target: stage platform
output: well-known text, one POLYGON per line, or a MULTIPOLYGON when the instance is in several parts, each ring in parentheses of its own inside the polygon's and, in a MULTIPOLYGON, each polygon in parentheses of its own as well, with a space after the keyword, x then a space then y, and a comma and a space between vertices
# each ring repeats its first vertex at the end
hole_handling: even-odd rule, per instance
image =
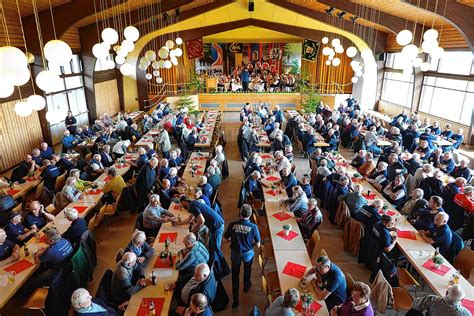
MULTIPOLYGON (((277 104, 283 109, 301 109, 302 97, 300 93, 201 93, 203 94, 192 95, 193 100, 199 105, 199 110, 204 111, 214 110, 225 111, 240 111, 246 103, 256 104, 260 101, 267 104, 271 107, 277 104)), ((321 98, 324 104, 328 104, 332 107, 334 107, 336 100, 347 95, 321 95, 321 98)), ((173 107, 175 103, 180 98, 179 96, 167 97, 167 101, 173 107)))

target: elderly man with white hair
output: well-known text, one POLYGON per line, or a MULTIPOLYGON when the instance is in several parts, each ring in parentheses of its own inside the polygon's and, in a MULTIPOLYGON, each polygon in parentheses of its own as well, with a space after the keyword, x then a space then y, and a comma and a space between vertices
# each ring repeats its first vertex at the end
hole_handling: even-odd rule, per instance
POLYGON ((95 179, 105 171, 105 168, 101 162, 102 158, 100 154, 94 154, 93 158, 90 161, 87 168, 86 169, 88 174, 91 179, 95 179))
POLYGON ((292 197, 283 201, 288 204, 289 204, 288 211, 293 212, 293 213, 297 218, 301 218, 307 213, 308 209, 308 199, 305 192, 304 193, 303 189, 298 185, 292 187, 292 197))
POLYGON ((180 182, 180 180, 178 176, 177 177, 178 171, 179 170, 175 167, 170 167, 168 173, 164 178, 164 179, 168 179, 170 182, 171 190, 174 191, 178 189, 180 182))
POLYGON ((279 172, 280 172, 284 169, 289 168, 291 171, 291 167, 292 167, 290 162, 284 155, 282 151, 278 151, 274 152, 275 163, 274 168, 279 172))
POLYGON ((75 312, 75 315, 103 316, 113 316, 117 315, 117 311, 113 308, 106 305, 106 303, 99 299, 93 298, 87 290, 83 288, 79 288, 72 293, 71 300, 71 304, 75 312))
POLYGON ((355 217, 355 216, 360 210, 363 206, 367 204, 367 200, 362 196, 363 189, 362 185, 358 184, 355 184, 352 192, 350 191, 344 195, 338 196, 338 200, 340 201, 344 201, 347 205, 351 214, 351 217, 355 217))
POLYGON ((465 294, 464 290, 462 289, 460 285, 456 284, 455 285, 448 287, 445 297, 434 295, 427 295, 427 296, 415 299, 412 304, 412 310, 416 311, 421 313, 426 312, 425 316, 436 316, 440 315, 459 316, 468 316, 472 314, 466 308, 462 306, 462 299, 464 298, 465 294))
POLYGON ((206 263, 202 263, 196 266, 194 273, 191 277, 185 277, 178 279, 175 285, 176 290, 174 292, 176 294, 172 303, 172 310, 176 305, 176 313, 181 315, 185 312, 186 308, 190 306, 190 300, 193 295, 197 293, 200 293, 206 296, 209 304, 212 304, 216 296, 217 288, 217 283, 214 274, 206 263))
POLYGON ((139 230, 135 230, 132 235, 132 239, 124 250, 124 252, 131 252, 135 254, 137 258, 137 263, 141 265, 144 269, 154 253, 154 250, 146 240, 146 236, 144 232, 139 230))
POLYGON ((224 154, 222 145, 217 145, 215 149, 215 154, 213 159, 219 164, 222 164, 225 160, 226 159, 225 154, 224 154))
POLYGON ((222 181, 220 176, 216 174, 216 171, 214 167, 210 166, 209 166, 206 173, 207 179, 207 181, 211 186, 213 190, 213 192, 215 192, 221 183, 221 181, 222 181))
POLYGON ((163 125, 162 124, 159 128, 159 134, 155 140, 163 154, 164 159, 165 158, 169 158, 169 152, 171 149, 171 144, 168 132, 164 129, 163 125))
POLYGON ((75 177, 68 177, 64 186, 62 190, 61 191, 61 197, 63 197, 68 200, 67 201, 71 202, 75 202, 83 196, 83 193, 75 187, 76 179, 75 177))
POLYGON ((87 224, 84 218, 79 217, 79 213, 75 208, 69 207, 64 210, 64 215, 67 220, 71 222, 68 228, 62 235, 62 237, 70 242, 74 246, 79 242, 81 237, 84 232, 88 229, 87 224))
POLYGON ((471 180, 472 176, 471 171, 469 168, 469 161, 465 158, 461 158, 458 166, 454 167, 454 170, 449 174, 452 176, 456 178, 458 177, 462 177, 466 179, 469 182, 471 180))
POLYGON ((147 229, 159 230, 162 223, 171 222, 174 218, 174 214, 163 208, 160 204, 160 198, 158 194, 152 194, 149 199, 149 203, 146 207, 143 213, 143 226, 147 229))
POLYGON ((209 253, 207 249, 204 244, 199 241, 194 233, 190 232, 184 236, 183 240, 184 248, 178 251, 176 265, 176 270, 180 271, 180 275, 186 275, 194 271, 197 266, 202 263, 207 263, 209 260, 209 253))
POLYGON ((20 256, 19 251, 20 251, 20 247, 16 244, 9 240, 7 240, 7 236, 6 232, 2 229, 0 229, 0 267, 2 267, 6 265, 19 260, 20 256))
POLYGON ((213 189, 211 185, 207 182, 207 177, 203 175, 199 177, 199 181, 197 186, 202 189, 203 194, 207 196, 210 200, 211 198, 213 193, 213 189))
POLYGON ((423 198, 424 194, 423 190, 421 188, 417 188, 410 192, 410 199, 406 200, 404 204, 397 208, 402 214, 406 215, 410 218, 416 218, 418 214, 418 211, 427 207, 428 207, 428 201, 423 198))
POLYGON ((449 219, 449 215, 445 212, 440 212, 435 215, 434 222, 434 226, 428 231, 419 230, 420 235, 425 242, 432 244, 434 248, 439 248, 440 254, 447 258, 452 258, 451 251, 452 233, 451 229, 447 224, 449 219))
POLYGON ((131 296, 152 283, 150 279, 145 278, 143 269, 141 265, 137 263, 137 256, 132 252, 126 252, 117 264, 111 280, 110 291, 110 301, 115 304, 119 305, 129 300, 131 296))

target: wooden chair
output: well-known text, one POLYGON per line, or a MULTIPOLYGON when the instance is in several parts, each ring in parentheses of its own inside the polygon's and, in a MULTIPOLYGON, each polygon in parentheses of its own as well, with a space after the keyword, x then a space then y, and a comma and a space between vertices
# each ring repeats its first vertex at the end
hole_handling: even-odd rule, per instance
POLYGON ((37 288, 33 293, 23 305, 22 308, 30 311, 37 310, 41 311, 43 315, 47 315, 45 313, 45 307, 46 299, 48 295, 49 290, 50 289, 42 287, 44 288, 37 288))
POLYGON ((402 287, 391 287, 390 285, 383 275, 382 271, 379 270, 372 284, 372 289, 373 299, 377 302, 377 306, 378 312, 384 314, 386 310, 386 308, 390 308, 398 312, 402 310, 407 310, 411 309, 412 304, 413 300, 409 293, 407 289, 402 287))
POLYGON ((262 243, 259 256, 259 263, 261 270, 261 275, 265 275, 265 268, 267 263, 269 259, 275 259, 273 247, 271 243, 269 243, 264 245, 262 243))
POLYGON ((98 219, 98 215, 96 213, 89 221, 88 225, 88 229, 90 232, 96 239, 99 243, 100 240, 97 235, 97 234, 94 233, 97 226, 98 219))
POLYGON ((311 259, 315 257, 314 256, 315 250, 320 240, 320 236, 318 231, 316 230, 315 230, 312 235, 310 241, 309 239, 307 247, 308 251, 308 255, 309 254, 311 259))
POLYGON ((13 212, 17 213, 22 212, 23 208, 23 203, 20 203, 12 209, 12 213, 13 212))
POLYGON ((416 290, 420 285, 414 277, 410 274, 408 270, 402 267, 398 267, 397 269, 399 281, 399 286, 404 288, 407 287, 413 286, 414 289, 415 299, 417 296, 416 290))
POLYGON ((55 192, 57 192, 61 191, 65 184, 66 180, 66 173, 63 174, 57 177, 55 185, 55 192))
POLYGON ((46 206, 46 211, 49 213, 54 213, 56 210, 55 206, 53 204, 49 204, 51 205, 46 206))
POLYGON ((267 297, 272 296, 271 302, 272 300, 273 302, 273 295, 277 295, 281 294, 279 280, 277 271, 273 271, 268 273, 267 273, 262 276, 262 290, 266 293, 267 297))
POLYGON ((355 285, 355 282, 350 273, 346 272, 344 272, 345 277, 348 291, 349 294, 349 296, 351 292, 355 285))
POLYGON ((41 181, 38 185, 35 192, 35 200, 39 200, 41 197, 43 193, 44 189, 44 181, 41 181))
POLYGON ((113 222, 113 217, 117 212, 117 210, 121 203, 123 190, 122 191, 117 198, 116 202, 113 204, 106 204, 100 209, 99 214, 98 224, 100 224, 103 220, 105 224, 106 225, 107 225, 107 221, 106 220, 107 216, 111 218, 113 222), (102 219, 101 216, 101 210, 102 212, 102 219))
POLYGON ((472 270, 474 266, 474 251, 466 247, 464 247, 455 258, 453 264, 453 265, 456 269, 460 270, 461 275, 467 279, 469 279, 472 270))

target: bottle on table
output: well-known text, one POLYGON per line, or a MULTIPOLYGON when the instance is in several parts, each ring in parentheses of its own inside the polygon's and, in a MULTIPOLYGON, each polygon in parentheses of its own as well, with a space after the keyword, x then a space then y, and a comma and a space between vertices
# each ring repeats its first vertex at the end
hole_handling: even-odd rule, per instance
POLYGON ((150 301, 149 306, 149 315, 156 315, 155 305, 153 301, 150 301))

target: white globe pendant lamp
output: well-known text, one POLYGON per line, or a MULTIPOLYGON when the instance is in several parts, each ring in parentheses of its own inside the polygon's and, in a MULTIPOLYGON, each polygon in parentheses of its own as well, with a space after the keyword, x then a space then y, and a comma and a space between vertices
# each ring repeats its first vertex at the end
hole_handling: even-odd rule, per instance
POLYGON ((169 47, 167 48, 172 49, 174 46, 174 42, 171 40, 167 40, 165 43, 166 47, 169 47))
POLYGON ((323 37, 322 39, 322 43, 325 44, 329 43, 329 38, 327 37, 323 37))
POLYGON ((330 48, 326 46, 326 47, 323 48, 322 53, 324 56, 329 56, 331 50, 330 48))
POLYGON ((0 77, 0 98, 6 98, 10 96, 14 93, 14 87, 7 79, 0 77))
POLYGON ((139 35, 139 31, 136 27, 132 26, 127 26, 124 30, 124 37, 128 40, 135 42, 138 40, 140 33, 139 35))
POLYGON ((338 38, 334 38, 331 42, 331 46, 334 47, 339 46, 340 44, 340 40, 338 38))
POLYGON ((165 60, 160 59, 158 62, 159 66, 159 68, 165 68, 165 60))
POLYGON ((431 64, 427 62, 423 62, 420 67, 420 70, 424 72, 428 71, 429 70, 431 65, 429 65, 431 64))
POLYGON ((327 60, 326 59, 325 64, 329 66, 330 64, 331 66, 331 61, 329 60, 327 60))
POLYGON ((38 111, 39 111, 45 108, 46 104, 46 102, 43 96, 38 95, 34 94, 36 95, 32 95, 27 98, 27 102, 32 109, 38 111))
POLYGON ((339 45, 335 47, 335 52, 339 54, 340 54, 344 53, 344 49, 342 45, 339 45))
POLYGON ((172 67, 172 65, 171 61, 167 60, 166 60, 164 64, 164 68, 169 69, 173 68, 172 67))
POLYGON ((339 58, 338 59, 337 57, 332 60, 332 65, 337 67, 338 66, 339 66, 341 62, 339 58))
POLYGON ((145 77, 147 80, 151 80, 153 76, 152 75, 152 74, 147 73, 145 76, 145 77))
POLYGON ((16 71, 20 68, 25 68, 28 64, 28 60, 25 54, 19 49, 15 47, 11 46, 4 46, 0 48, 0 74, 3 75, 12 72, 16 71))
POLYGON ((134 50, 135 46, 133 42, 133 41, 126 39, 122 41, 121 48, 127 52, 132 52, 134 50))
POLYGON ((8 77, 11 81, 12 84, 16 86, 21 86, 27 83, 30 79, 30 72, 28 68, 24 68, 20 69, 15 73, 8 77))
POLYGON ((436 40, 438 39, 438 35, 439 35, 438 31, 435 29, 429 29, 424 33, 423 38, 425 41, 436 40))
POLYGON ((160 76, 160 72, 158 70, 154 70, 153 72, 153 76, 158 77, 160 76))
POLYGON ((177 45, 181 45, 183 42, 182 38, 178 37, 177 37, 175 41, 177 45))
POLYGON ((127 57, 128 53, 128 52, 125 48, 124 49, 121 45, 117 50, 116 52, 117 56, 127 57))
POLYGON ((56 124, 60 122, 65 116, 65 112, 64 114, 63 111, 57 110, 51 110, 46 113, 46 117, 47 121, 51 124, 56 124))
POLYGON ((439 46, 435 48, 431 51, 430 55, 433 59, 437 59, 441 58, 444 53, 444 49, 441 47, 439 46))
POLYGON ((109 44, 102 42, 104 43, 98 43, 93 46, 92 51, 93 54, 96 59, 100 59, 104 58, 109 54, 110 46, 109 44))
POLYGON ((411 31, 409 30, 403 30, 399 32, 396 37, 396 41, 399 45, 404 46, 408 45, 412 40, 413 39, 413 35, 411 31))
POLYGON ((367 59, 373 58, 373 53, 371 49, 369 48, 364 49, 361 53, 361 56, 364 60, 367 59))
POLYGON ((104 42, 110 45, 112 45, 118 42, 119 38, 119 36, 116 30, 112 28, 105 28, 101 33, 101 37, 104 42))
POLYGON ((29 116, 32 112, 32 108, 31 105, 26 102, 24 102, 22 101, 15 104, 14 109, 15 113, 20 116, 25 117, 29 116))
POLYGON ((184 54, 183 53, 182 49, 178 47, 179 48, 177 48, 173 51, 175 51, 175 55, 176 57, 180 57, 184 54))
POLYGON ((110 70, 115 68, 115 62, 112 60, 107 60, 106 63, 108 69, 110 69, 110 70))
POLYGON ((170 59, 171 63, 175 66, 179 65, 178 64, 178 61, 176 57, 174 57, 170 59))
POLYGON ((151 62, 155 60, 156 58, 156 54, 153 50, 149 50, 145 52, 145 57, 151 62))
POLYGON ((61 66, 63 66, 67 64, 71 61, 73 54, 72 50, 68 44, 63 41, 59 40, 51 40, 45 44, 44 49, 44 55, 48 62, 61 66))
POLYGON ((125 76, 129 76, 133 74, 134 68, 131 64, 125 63, 122 66, 121 64, 120 70, 121 74, 125 76))
POLYGON ((355 57, 357 54, 357 48, 353 46, 351 46, 346 49, 346 55, 351 58, 355 57))
POLYGON ((155 69, 159 69, 160 67, 160 66, 158 61, 154 61, 152 64, 152 68, 155 69))
POLYGON ((167 58, 168 56, 169 50, 164 47, 162 47, 158 52, 158 56, 163 59, 167 58))
POLYGON ((334 59, 334 55, 329 55, 328 58, 328 60, 332 61, 334 59))
POLYGON ((419 52, 419 50, 417 46, 413 44, 409 44, 402 49, 402 54, 410 61, 416 58, 419 52))
POLYGON ((55 73, 49 70, 43 70, 36 76, 36 80, 35 81, 38 87, 42 90, 48 93, 49 92, 54 92, 60 89, 61 84, 60 77, 55 73))
POLYGON ((414 59, 412 63, 412 66, 416 68, 418 68, 422 65, 423 61, 421 58, 418 57, 414 59))
POLYGON ((437 46, 438 48, 438 41, 434 39, 435 40, 427 40, 423 41, 422 46, 423 52, 427 53, 431 53, 437 46))
POLYGON ((146 71, 149 65, 145 63, 140 63, 139 65, 139 69, 143 71, 146 71))
POLYGON ((119 55, 118 55, 116 56, 115 57, 115 62, 120 65, 124 64, 125 62, 125 58, 123 56, 119 55))
POLYGON ((160 84, 164 81, 163 80, 161 77, 157 77, 156 80, 157 83, 160 84))
POLYGON ((359 79, 359 78, 355 76, 351 78, 351 82, 353 83, 357 83, 359 79))
POLYGON ((364 74, 363 73, 360 69, 359 71, 355 72, 355 76, 358 77, 360 77, 364 74))

